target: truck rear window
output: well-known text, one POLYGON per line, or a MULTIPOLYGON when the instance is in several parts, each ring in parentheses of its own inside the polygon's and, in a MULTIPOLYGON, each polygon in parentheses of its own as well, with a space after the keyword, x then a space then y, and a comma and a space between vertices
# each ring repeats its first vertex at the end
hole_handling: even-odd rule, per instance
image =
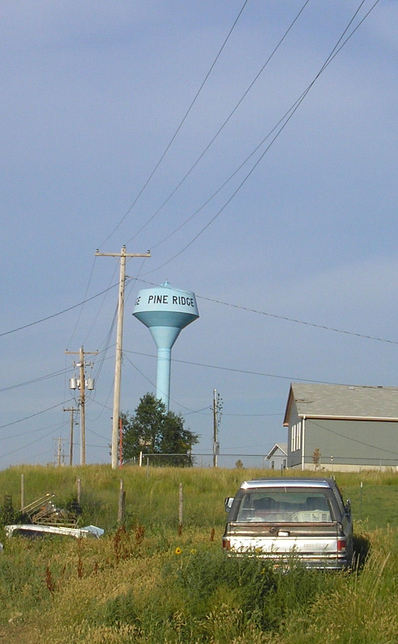
POLYGON ((239 522, 276 522, 280 523, 303 522, 330 522, 334 520, 333 504, 331 492, 327 489, 309 488, 295 488, 290 490, 286 488, 272 488, 270 489, 252 489, 243 493, 236 509, 236 518, 231 520, 239 522))

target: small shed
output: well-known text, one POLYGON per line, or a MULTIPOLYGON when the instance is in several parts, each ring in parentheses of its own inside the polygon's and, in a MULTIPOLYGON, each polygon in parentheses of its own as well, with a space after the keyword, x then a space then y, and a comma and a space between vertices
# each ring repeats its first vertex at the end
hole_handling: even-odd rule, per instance
POLYGON ((284 419, 284 426, 288 428, 287 459, 287 467, 307 470, 358 471, 364 469, 393 469, 398 471, 398 387, 339 385, 291 383, 284 419))
POLYGON ((267 454, 264 459, 265 465, 268 469, 281 470, 285 469, 287 466, 287 443, 275 443, 271 450, 267 454))

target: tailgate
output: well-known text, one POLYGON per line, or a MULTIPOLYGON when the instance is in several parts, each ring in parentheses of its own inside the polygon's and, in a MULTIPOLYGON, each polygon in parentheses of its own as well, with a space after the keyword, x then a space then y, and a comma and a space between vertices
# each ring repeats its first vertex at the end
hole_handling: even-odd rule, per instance
POLYGON ((252 524, 232 523, 228 525, 224 538, 227 543, 226 548, 234 552, 253 552, 257 554, 265 554, 286 555, 293 552, 302 557, 336 557, 339 551, 338 542, 342 534, 339 524, 335 522, 329 523, 271 524, 267 525, 261 524, 252 524))

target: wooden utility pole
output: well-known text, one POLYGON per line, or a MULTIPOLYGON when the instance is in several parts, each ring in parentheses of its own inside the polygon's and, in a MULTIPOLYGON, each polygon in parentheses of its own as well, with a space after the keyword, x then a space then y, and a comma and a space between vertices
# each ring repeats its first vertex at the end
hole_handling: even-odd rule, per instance
POLYGON ((112 430, 111 462, 113 470, 117 468, 118 454, 118 436, 120 409, 121 368, 122 356, 123 323, 124 309, 124 302, 126 258, 137 257, 142 257, 146 258, 151 257, 150 252, 144 253, 127 253, 124 244, 121 249, 120 253, 104 253, 97 250, 95 256, 103 256, 120 257, 120 270, 119 285, 118 308, 116 339, 115 374, 114 379, 114 394, 113 407, 112 430))
POLYGON ((60 437, 58 438, 57 457, 57 466, 60 467, 62 463, 62 438, 60 437))
POLYGON ((78 409, 71 407, 73 408, 64 408, 64 412, 69 412, 71 413, 70 422, 70 441, 69 460, 69 465, 72 466, 73 462, 73 450, 74 428, 74 413, 79 410, 76 410, 78 409))
POLYGON ((217 467, 218 463, 217 462, 218 452, 217 429, 217 391, 215 388, 213 391, 213 467, 217 467))
POLYGON ((74 365, 80 368, 80 384, 79 388, 80 392, 80 426, 81 430, 80 445, 80 465, 86 465, 86 454, 85 431, 85 355, 97 355, 99 351, 91 352, 84 351, 83 345, 81 346, 79 351, 75 352, 66 350, 65 353, 69 355, 79 355, 79 362, 74 365))
POLYGON ((213 391, 213 467, 217 467, 218 465, 219 443, 218 438, 219 428, 223 404, 220 394, 218 394, 216 388, 213 391))

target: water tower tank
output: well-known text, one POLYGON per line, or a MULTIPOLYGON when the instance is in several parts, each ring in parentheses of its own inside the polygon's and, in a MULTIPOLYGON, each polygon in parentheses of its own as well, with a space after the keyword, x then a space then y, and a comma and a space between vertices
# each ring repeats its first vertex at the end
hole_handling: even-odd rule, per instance
POLYGON ((149 328, 157 347, 157 372, 156 397, 164 402, 167 412, 169 408, 170 382, 170 363, 171 349, 181 330, 199 317, 195 296, 193 292, 173 288, 166 282, 159 287, 143 289, 138 293, 133 315, 149 328))

